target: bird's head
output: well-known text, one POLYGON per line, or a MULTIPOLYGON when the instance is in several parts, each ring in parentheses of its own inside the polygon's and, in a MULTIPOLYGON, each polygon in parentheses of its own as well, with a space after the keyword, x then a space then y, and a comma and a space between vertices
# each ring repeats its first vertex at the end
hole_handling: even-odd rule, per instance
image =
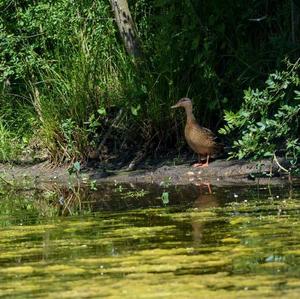
POLYGON ((185 108, 188 107, 192 107, 192 103, 191 99, 190 99, 186 97, 185 98, 181 98, 175 105, 171 106, 171 108, 176 108, 181 107, 185 108))

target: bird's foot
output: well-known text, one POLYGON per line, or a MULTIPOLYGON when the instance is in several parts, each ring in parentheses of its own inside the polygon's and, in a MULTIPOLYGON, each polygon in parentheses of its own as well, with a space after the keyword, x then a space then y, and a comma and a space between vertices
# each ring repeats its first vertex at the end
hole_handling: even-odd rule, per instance
POLYGON ((197 167, 202 167, 203 163, 196 163, 191 166, 196 168, 197 167))
POLYGON ((208 163, 202 164, 204 163, 196 163, 191 166, 197 168, 208 167, 208 163))

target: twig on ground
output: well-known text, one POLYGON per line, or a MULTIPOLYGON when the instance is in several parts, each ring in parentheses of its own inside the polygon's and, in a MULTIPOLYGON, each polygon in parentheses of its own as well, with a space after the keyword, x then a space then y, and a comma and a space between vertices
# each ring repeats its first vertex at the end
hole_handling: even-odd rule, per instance
POLYGON ((274 160, 280 169, 288 173, 290 173, 290 171, 283 167, 279 162, 274 152, 274 160))
POLYGON ((2 177, 0 175, 0 180, 9 185, 12 186, 13 184, 6 180, 2 177))

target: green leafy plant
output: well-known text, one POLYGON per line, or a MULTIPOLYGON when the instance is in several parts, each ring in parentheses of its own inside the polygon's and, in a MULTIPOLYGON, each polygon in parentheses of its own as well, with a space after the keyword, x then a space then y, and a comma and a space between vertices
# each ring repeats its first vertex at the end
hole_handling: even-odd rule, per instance
POLYGON ((76 161, 75 163, 68 168, 68 172, 70 176, 71 175, 75 174, 77 178, 78 176, 79 178, 79 176, 81 169, 81 167, 80 162, 76 161))
POLYGON ((97 181, 95 180, 91 180, 89 185, 90 189, 90 190, 95 191, 99 190, 98 189, 97 186, 97 181))
POLYGON ((169 203, 169 192, 164 191, 161 196, 161 199, 164 205, 170 204, 169 203))
POLYGON ((290 161, 292 165, 296 165, 300 157, 300 152, 299 133, 300 127, 299 123, 300 105, 300 94, 299 90, 300 80, 299 74, 300 58, 293 64, 286 62, 286 69, 281 71, 277 71, 269 75, 266 81, 264 89, 247 89, 244 93, 244 100, 242 106, 237 112, 225 111, 225 118, 226 124, 219 132, 225 135, 231 135, 236 139, 233 143, 232 151, 230 157, 240 159, 250 157, 257 159, 265 157, 273 157, 279 153, 283 153, 290 161))

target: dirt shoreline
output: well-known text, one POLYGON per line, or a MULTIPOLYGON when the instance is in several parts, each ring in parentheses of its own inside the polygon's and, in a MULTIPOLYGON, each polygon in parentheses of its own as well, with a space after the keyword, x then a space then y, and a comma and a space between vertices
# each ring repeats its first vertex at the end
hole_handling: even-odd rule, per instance
MULTIPOLYGON (((80 173, 80 177, 83 181, 90 182, 91 180, 98 184, 103 182, 110 183, 151 183, 177 185, 210 183, 217 186, 239 184, 286 184, 288 181, 286 174, 279 167, 276 163, 269 160, 262 160, 258 162, 231 160, 233 161, 221 160, 217 160, 209 164, 208 168, 194 168, 188 163, 176 165, 171 161, 167 161, 157 165, 147 165, 132 171, 110 169, 106 169, 100 164, 95 164, 91 166, 85 166, 80 173), (271 170, 272 178, 267 176, 271 170)), ((8 180, 18 180, 27 179, 34 180, 36 184, 44 182, 53 182, 61 184, 67 184, 70 177, 67 166, 61 167, 53 167, 47 162, 43 162, 32 165, 22 165, 0 164, 0 176, 8 180)), ((287 163, 283 160, 278 161, 284 166, 287 163)))

